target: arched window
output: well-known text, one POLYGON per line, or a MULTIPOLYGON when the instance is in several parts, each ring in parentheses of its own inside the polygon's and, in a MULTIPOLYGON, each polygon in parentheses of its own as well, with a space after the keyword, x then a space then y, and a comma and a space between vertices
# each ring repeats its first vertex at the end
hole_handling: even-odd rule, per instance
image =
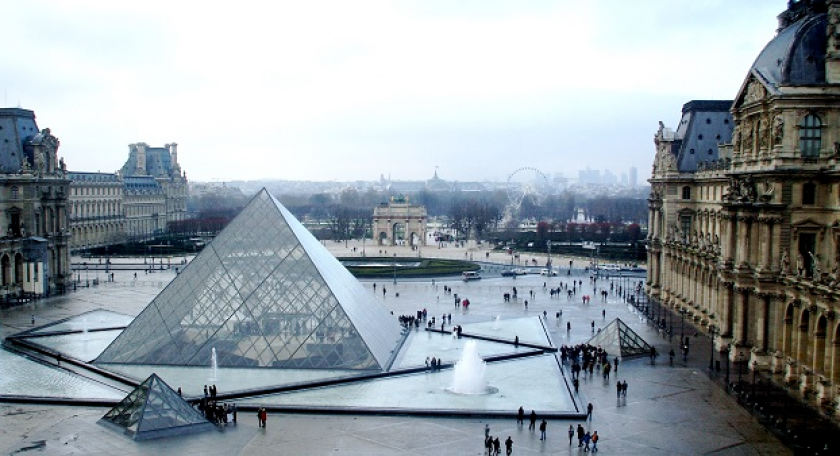
POLYGON ((816 204, 816 185, 813 183, 804 183, 802 189, 802 205, 812 205, 816 204))
POLYGON ((686 186, 682 187, 682 199, 691 199, 691 187, 689 186, 686 186))
POLYGON ((807 115, 802 120, 800 126, 800 137, 799 144, 802 157, 815 158, 819 156, 821 145, 821 130, 822 126, 820 118, 814 115, 807 115))

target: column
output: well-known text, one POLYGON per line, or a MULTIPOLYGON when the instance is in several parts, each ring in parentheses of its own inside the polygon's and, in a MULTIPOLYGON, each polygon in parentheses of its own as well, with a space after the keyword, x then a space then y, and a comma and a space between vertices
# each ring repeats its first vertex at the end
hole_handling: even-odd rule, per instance
POLYGON ((771 242, 768 241, 771 239, 771 221, 766 219, 761 220, 759 225, 760 231, 760 240, 764 242, 759 242, 760 250, 760 260, 758 266, 760 272, 769 272, 771 269, 771 242))
POLYGON ((769 324, 768 320, 769 304, 770 297, 765 292, 757 295, 755 309, 756 307, 756 336, 755 347, 763 352, 766 352, 768 344, 768 335, 767 333, 769 324))
POLYGON ((749 255, 750 251, 749 246, 750 241, 749 230, 750 227, 748 218, 745 216, 739 216, 735 223, 737 223, 735 239, 737 243, 737 248, 735 262, 736 268, 747 268, 749 265, 749 255))
POLYGON ((721 229, 721 241, 722 257, 724 267, 728 269, 731 268, 734 263, 734 256, 737 237, 735 229, 735 224, 736 222, 733 215, 728 214, 720 215, 722 220, 721 229))
POLYGON ((720 322, 721 336, 731 337, 733 333, 732 313, 734 294, 734 288, 732 283, 722 283, 722 299, 719 301, 721 306, 720 313, 720 322))
POLYGON ((747 339, 746 317, 747 305, 747 292, 745 288, 736 287, 734 290, 735 295, 734 299, 735 309, 735 319, 733 331, 733 337, 735 345, 744 345, 747 339))
POLYGON ((771 252, 771 260, 770 270, 774 273, 779 273, 780 271, 781 254, 782 250, 781 243, 781 220, 778 218, 773 218, 771 226, 771 237, 772 241, 771 252))

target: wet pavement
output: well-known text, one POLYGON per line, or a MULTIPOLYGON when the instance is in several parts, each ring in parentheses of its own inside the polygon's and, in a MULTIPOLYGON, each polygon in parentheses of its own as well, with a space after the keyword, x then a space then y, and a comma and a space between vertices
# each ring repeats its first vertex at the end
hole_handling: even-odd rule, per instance
MULTIPOLYGON (((229 425, 215 433, 136 443, 95 423, 108 410, 101 408, 0 404, 0 449, 5 454, 30 450, 48 454, 201 454, 426 454, 433 450, 445 454, 483 454, 484 424, 503 441, 511 435, 515 454, 555 454, 578 453, 577 441, 570 447, 567 432, 570 425, 577 426, 576 420, 548 420, 548 439, 544 441, 512 419, 438 418, 304 414, 269 415, 267 429, 258 428, 255 415, 240 413, 238 426, 229 425)), ((587 430, 598 430, 600 452, 612 454, 788 454, 792 453, 708 377, 708 341, 692 336, 692 351, 686 363, 669 366, 665 355, 653 366, 646 357, 623 361, 608 382, 596 374, 581 381, 579 401, 594 404, 592 421, 581 422, 587 430), (626 380, 629 385, 627 398, 616 399, 615 379, 626 380)), ((478 282, 463 283, 459 278, 407 281, 379 283, 376 295, 395 315, 411 314, 425 307, 431 316, 452 313, 452 324, 491 324, 496 316, 506 319, 546 315, 555 345, 586 342, 596 331, 617 316, 662 354, 669 352, 672 342, 612 292, 605 303, 600 301, 601 279, 597 292, 583 269, 585 259, 577 259, 572 276, 501 278, 495 269, 478 282), (550 296, 547 289, 572 279, 583 281, 583 289, 572 298, 550 296), (468 311, 454 306, 454 294, 472 301, 468 311), (507 304, 501 297, 516 285, 519 298, 507 304), (591 305, 582 305, 581 295, 591 295, 591 305), (452 287, 452 295, 443 293, 443 286, 452 287), (562 319, 554 317, 562 309, 562 319), (382 286, 388 287, 383 297, 382 286)), ((116 270, 113 282, 106 282, 103 274, 99 285, 0 312, 0 333, 2 337, 33 328, 32 315, 37 326, 100 308, 136 316, 175 275, 174 269, 149 273, 116 270)), ((454 248, 423 247, 421 255, 490 261, 499 269, 512 263, 510 257, 501 253, 454 248)), ((360 254, 360 244, 325 244, 338 256, 360 254)), ((527 390, 541 381, 536 375, 521 381, 520 387, 527 390)), ((418 255, 408 249, 388 247, 388 255, 418 255)), ((568 259, 555 259, 555 264, 568 265, 568 259)), ((632 279, 612 280, 626 286, 632 279)), ((56 370, 55 366, 40 365, 41 369, 56 370)), ((532 404, 520 404, 529 411, 532 404)), ((91 280, 95 271, 86 271, 91 280)), ((372 290, 372 281, 363 281, 372 290)), ((368 256, 374 251, 367 245, 368 256)))

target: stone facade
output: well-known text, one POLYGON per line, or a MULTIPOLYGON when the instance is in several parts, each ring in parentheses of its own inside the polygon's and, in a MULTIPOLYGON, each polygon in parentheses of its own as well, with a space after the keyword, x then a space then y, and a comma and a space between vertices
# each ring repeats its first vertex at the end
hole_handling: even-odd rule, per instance
POLYGON ((167 144, 162 148, 153 148, 144 143, 129 144, 129 156, 123 168, 116 173, 71 172, 70 176, 72 180, 70 197, 71 207, 71 226, 73 234, 72 244, 74 249, 112 245, 131 240, 149 239, 166 231, 170 222, 185 220, 188 216, 186 205, 188 190, 188 181, 177 160, 177 143, 167 144))
POLYGON ((126 241, 125 218, 123 211, 124 187, 123 180, 115 173, 70 172, 70 221, 73 248, 83 248, 110 245, 126 241))
POLYGON ((427 212, 424 206, 411 205, 405 197, 392 198, 390 203, 383 203, 374 208, 373 221, 373 232, 378 245, 402 245, 419 246, 426 245, 426 228, 427 212))
POLYGON ((43 296, 54 290, 64 288, 72 276, 69 265, 69 246, 70 236, 67 213, 69 181, 64 161, 57 158, 59 142, 49 129, 38 130, 33 111, 16 108, 2 108, 0 112, 0 200, 0 226, 4 226, 4 235, 0 237, 0 298, 7 300, 25 296, 43 296))
POLYGON ((719 102, 687 104, 680 127, 673 131, 661 124, 655 137, 656 155, 651 180, 647 292, 664 304, 679 309, 715 334, 715 347, 734 361, 745 358, 749 367, 783 373, 788 382, 823 404, 838 397, 840 380, 840 170, 840 30, 840 0, 791 2, 787 11, 780 15, 778 34, 761 52, 726 114, 719 102), (732 135, 719 138, 716 148, 701 159, 695 157, 703 151, 685 147, 704 133, 701 128, 731 113, 732 135))

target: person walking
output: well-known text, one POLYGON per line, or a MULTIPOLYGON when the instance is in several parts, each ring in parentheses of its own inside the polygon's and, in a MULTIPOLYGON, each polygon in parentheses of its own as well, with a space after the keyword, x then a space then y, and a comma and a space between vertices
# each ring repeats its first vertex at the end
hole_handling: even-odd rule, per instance
POLYGON ((614 358, 614 364, 613 362, 614 369, 613 369, 617 376, 619 364, 619 358, 617 357, 614 358))
POLYGON ((573 438, 575 434, 575 431, 573 426, 571 425, 570 424, 568 432, 569 440, 569 444, 571 447, 573 439, 573 438))
POLYGON ((541 434, 540 440, 545 440, 546 438, 546 432, 547 424, 545 420, 546 419, 543 419, 539 427, 541 434))
POLYGON ((512 452, 513 442, 511 436, 510 436, 505 440, 506 454, 508 456, 510 456, 512 452))
POLYGON ((584 452, 586 452, 590 451, 590 449, 589 445, 591 440, 591 436, 589 432, 586 432, 583 439, 584 441, 584 452))
POLYGON ((674 366, 673 362, 675 355, 673 348, 672 347, 669 353, 670 365, 672 367, 674 366))
POLYGON ((593 405, 592 403, 589 403, 587 407, 587 417, 590 421, 592 419, 593 405))
POLYGON ((500 454, 501 446, 500 440, 497 436, 493 441, 494 455, 497 456, 500 454))
POLYGON ((594 431, 591 437, 592 445, 592 452, 596 452, 598 451, 597 447, 597 443, 599 439, 599 437, 597 431, 594 431))
POLYGON ((490 429, 489 424, 485 424, 485 428, 484 430, 485 436, 486 438, 490 437, 490 429))
POLYGON ((623 389, 622 384, 620 380, 617 380, 616 388, 617 394, 617 399, 621 397, 622 391, 623 389))
POLYGON ((574 380, 573 378, 573 383, 575 394, 578 394, 579 392, 579 381, 576 377, 574 380))
POLYGON ((524 424, 524 409, 521 405, 519 409, 518 408, 517 420, 517 424, 521 426, 522 425, 524 424))
POLYGON ((584 429, 581 424, 578 424, 577 431, 577 435, 579 443, 579 447, 583 447, 583 441, 585 433, 584 429))
POLYGON ((534 429, 535 431, 537 416, 534 410, 530 413, 530 419, 529 430, 533 431, 534 429))
POLYGON ((622 394, 625 398, 627 395, 627 391, 628 385, 625 379, 622 384, 622 394))

